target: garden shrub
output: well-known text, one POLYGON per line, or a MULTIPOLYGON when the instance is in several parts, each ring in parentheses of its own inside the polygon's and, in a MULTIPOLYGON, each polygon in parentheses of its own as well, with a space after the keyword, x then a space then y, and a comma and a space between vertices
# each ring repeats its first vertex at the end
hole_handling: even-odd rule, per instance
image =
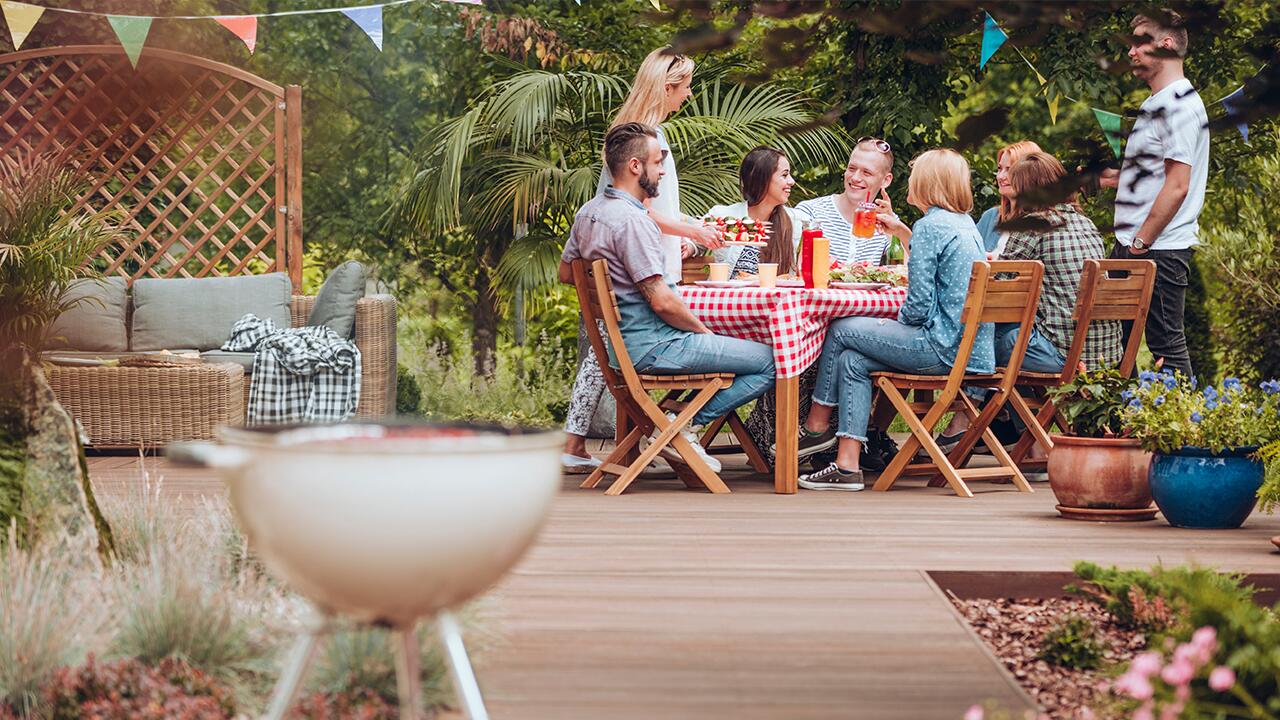
POLYGON ((397 364, 397 379, 395 409, 396 415, 407 415, 411 416, 420 414, 422 401, 422 391, 416 376, 403 364, 397 364))
POLYGON ((399 716, 399 710, 396 703, 371 690, 362 688, 340 693, 315 693, 300 700, 289 713, 290 720, 396 720, 399 716))
POLYGON ((1091 669, 1097 667, 1103 655, 1104 650, 1093 622, 1086 617, 1076 614, 1069 614, 1056 623, 1042 638, 1040 657, 1046 661, 1064 667, 1079 669, 1091 669))
MULTIPOLYGON (((366 695, 380 698, 389 704, 397 701, 396 669, 388 631, 375 628, 352 628, 335 632, 324 640, 321 653, 312 672, 312 687, 325 702, 315 707, 330 705, 336 710, 345 703, 349 706, 360 705, 359 700, 366 695)), ((421 654, 420 661, 423 695, 429 708, 445 705, 450 695, 446 664, 431 634, 424 628, 419 631, 421 654)), ((336 717, 327 715, 308 715, 308 717, 336 717)))
POLYGON ((98 720, 223 720, 236 716, 236 706, 231 691, 210 676, 178 659, 167 658, 152 666, 135 659, 125 659, 99 665, 91 655, 83 667, 59 670, 44 691, 45 715, 49 720, 78 720, 83 717, 98 720))

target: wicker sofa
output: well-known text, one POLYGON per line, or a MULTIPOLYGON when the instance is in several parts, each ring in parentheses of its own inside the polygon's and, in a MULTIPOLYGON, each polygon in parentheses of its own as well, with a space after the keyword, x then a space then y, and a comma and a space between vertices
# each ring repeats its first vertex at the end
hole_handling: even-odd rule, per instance
MULTIPOLYGON (((157 447, 176 440, 212 439, 217 426, 243 424, 251 378, 241 364, 222 362, 167 367, 83 366, 50 365, 46 368, 48 379, 61 404, 79 421, 94 448, 120 448, 157 447)), ((357 301, 354 340, 362 355, 361 396, 356 414, 361 419, 394 414, 396 387, 396 302, 391 295, 371 295, 357 301)), ((316 298, 296 295, 291 298, 290 313, 293 326, 304 326, 316 298)), ((103 354, 109 360, 132 354, 103 354)))

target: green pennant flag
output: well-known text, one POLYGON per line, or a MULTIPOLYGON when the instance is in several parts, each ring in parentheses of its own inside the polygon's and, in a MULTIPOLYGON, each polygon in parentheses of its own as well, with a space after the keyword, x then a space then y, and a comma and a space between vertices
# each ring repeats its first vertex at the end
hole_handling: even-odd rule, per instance
POLYGON ((153 18, 149 17, 127 16, 113 16, 108 16, 108 20, 122 45, 132 65, 136 68, 140 54, 148 34, 153 18))
POLYGON ((1116 157, 1120 158, 1122 150, 1121 126, 1122 116, 1118 114, 1095 108, 1091 108, 1102 130, 1116 157))

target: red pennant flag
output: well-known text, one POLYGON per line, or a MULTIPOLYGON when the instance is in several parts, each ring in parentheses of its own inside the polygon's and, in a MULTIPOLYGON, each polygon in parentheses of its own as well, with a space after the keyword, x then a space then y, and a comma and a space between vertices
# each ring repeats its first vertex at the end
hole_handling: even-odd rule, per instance
POLYGON ((257 17, 251 16, 233 16, 231 17, 218 17, 212 18, 229 30, 244 42, 251 55, 254 51, 256 45, 257 25, 257 17))

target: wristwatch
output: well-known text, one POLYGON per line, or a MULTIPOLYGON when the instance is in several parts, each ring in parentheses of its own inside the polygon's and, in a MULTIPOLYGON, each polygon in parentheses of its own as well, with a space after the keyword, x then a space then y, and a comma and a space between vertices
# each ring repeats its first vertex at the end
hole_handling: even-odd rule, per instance
POLYGON ((1140 251, 1144 251, 1148 250, 1150 246, 1149 243, 1142 238, 1135 236, 1131 241, 1131 248, 1140 251))

